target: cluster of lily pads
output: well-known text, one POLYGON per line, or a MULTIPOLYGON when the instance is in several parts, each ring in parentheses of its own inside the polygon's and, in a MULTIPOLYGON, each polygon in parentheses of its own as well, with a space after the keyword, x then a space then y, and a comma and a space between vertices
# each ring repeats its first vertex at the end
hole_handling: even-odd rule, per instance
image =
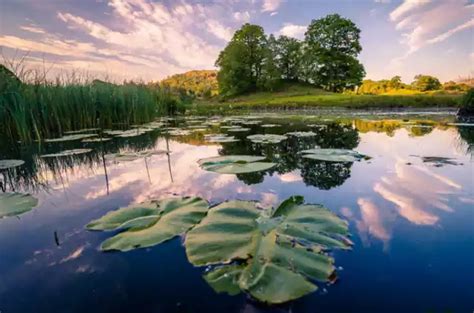
POLYGON ((116 250, 125 251, 154 246, 179 236, 185 236, 184 245, 188 259, 194 266, 207 266, 209 270, 204 273, 204 278, 215 291, 233 295, 243 292, 262 302, 271 303, 281 303, 296 299, 318 289, 317 282, 331 282, 335 276, 334 259, 326 253, 332 249, 350 249, 351 243, 348 237, 348 223, 320 204, 305 204, 302 196, 294 196, 282 202, 277 208, 262 208, 254 201, 227 201, 211 207, 206 200, 196 197, 169 198, 136 204, 110 212, 88 224, 86 229, 100 231, 117 231, 119 232, 103 242, 100 248, 104 251, 116 250))

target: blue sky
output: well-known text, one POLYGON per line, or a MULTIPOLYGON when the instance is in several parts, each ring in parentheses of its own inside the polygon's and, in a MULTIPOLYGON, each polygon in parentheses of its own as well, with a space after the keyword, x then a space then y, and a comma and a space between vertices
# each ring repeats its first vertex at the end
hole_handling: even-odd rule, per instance
POLYGON ((474 0, 252 0, 82 0, 0 0, 0 45, 4 57, 11 58, 17 50, 19 56, 27 52, 30 66, 47 68, 50 75, 56 75, 60 71, 81 70, 97 76, 106 76, 110 79, 130 79, 157 80, 172 74, 194 69, 212 69, 217 56, 236 29, 246 22, 262 25, 267 33, 282 34, 303 39, 306 27, 313 20, 332 13, 337 13, 354 21, 361 30, 361 40, 363 48, 360 58, 367 71, 367 79, 381 79, 401 74, 403 81, 410 82, 416 74, 432 74, 445 81, 474 75, 474 0))

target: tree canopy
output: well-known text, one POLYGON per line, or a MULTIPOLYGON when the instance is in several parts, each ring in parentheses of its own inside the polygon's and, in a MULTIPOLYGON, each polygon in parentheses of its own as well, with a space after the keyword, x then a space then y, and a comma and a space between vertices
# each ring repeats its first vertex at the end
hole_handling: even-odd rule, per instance
POLYGON ((277 38, 273 35, 267 36, 261 26, 246 23, 236 32, 229 43, 220 54, 215 64, 220 68, 217 78, 219 85, 220 93, 224 95, 235 95, 258 90, 274 90, 282 80, 301 81, 332 91, 341 91, 345 89, 352 89, 361 84, 365 73, 363 65, 356 59, 362 48, 359 41, 361 32, 353 22, 334 13, 318 20, 313 20, 309 26, 303 41, 285 36, 281 36, 277 38))

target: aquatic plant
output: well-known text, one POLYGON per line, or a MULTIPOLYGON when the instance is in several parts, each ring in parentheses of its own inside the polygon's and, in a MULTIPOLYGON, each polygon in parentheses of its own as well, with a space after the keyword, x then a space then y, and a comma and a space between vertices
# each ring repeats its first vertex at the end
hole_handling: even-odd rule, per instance
POLYGON ((274 144, 282 142, 282 141, 287 139, 288 137, 283 135, 269 134, 253 134, 255 135, 251 135, 247 136, 247 140, 248 139, 255 143, 270 144, 274 144))
POLYGON ((235 174, 248 173, 262 171, 269 169, 275 166, 275 163, 267 162, 260 162, 266 159, 266 157, 245 155, 226 155, 228 156, 223 156, 201 159, 197 162, 204 170, 216 172, 222 174, 235 174))
POLYGON ((23 165, 25 162, 22 160, 7 159, 3 160, 0 160, 0 170, 4 170, 14 168, 23 165))
POLYGON ((206 217, 186 235, 185 243, 186 253, 190 262, 197 266, 218 265, 203 275, 205 279, 217 292, 225 292, 232 295, 243 291, 260 301, 270 303, 281 303, 296 299, 314 291, 318 288, 314 281, 327 282, 333 280, 335 271, 334 259, 327 255, 326 251, 333 248, 350 249, 350 242, 347 238, 349 224, 321 205, 305 204, 302 196, 294 196, 282 202, 278 208, 259 209, 254 201, 230 201, 222 203, 210 209, 206 217))
POLYGON ((24 213, 29 211, 38 204, 38 200, 34 197, 29 194, 17 193, 0 193, 0 219, 5 217, 16 216, 24 213))
POLYGON ((368 156, 358 153, 357 151, 345 149, 326 149, 317 148, 313 149, 307 150, 302 151, 304 159, 305 158, 316 160, 332 162, 353 162, 358 161, 369 158, 368 156))
POLYGON ((144 203, 136 204, 114 211, 108 213, 102 217, 88 224, 86 228, 90 230, 108 231, 113 230, 120 230, 120 233, 108 239, 101 244, 101 251, 112 250, 128 251, 133 249, 153 246, 173 238, 182 234, 198 223, 205 215, 208 209, 208 202, 198 197, 184 197, 182 198, 171 198, 160 200, 152 200, 144 203))

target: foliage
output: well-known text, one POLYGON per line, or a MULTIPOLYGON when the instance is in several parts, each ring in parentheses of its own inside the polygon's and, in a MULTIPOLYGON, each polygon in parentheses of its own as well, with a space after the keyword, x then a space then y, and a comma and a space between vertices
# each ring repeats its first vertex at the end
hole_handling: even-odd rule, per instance
POLYGON ((173 90, 183 90, 194 96, 205 98, 210 98, 218 93, 217 71, 213 70, 194 70, 185 73, 173 75, 161 81, 160 85, 169 87, 173 90))
POLYGON ((415 80, 412 83, 413 88, 420 91, 425 91, 436 90, 441 89, 441 84, 439 80, 435 77, 427 75, 423 75, 421 74, 415 76, 415 80))
POLYGON ((343 18, 337 14, 333 14, 311 22, 305 35, 305 42, 304 51, 305 57, 302 66, 306 67, 304 79, 328 90, 333 91, 341 91, 345 89, 350 89, 361 84, 365 71, 362 65, 356 58, 362 49, 359 42, 360 36, 360 31, 354 23, 348 19, 343 18))
POLYGON ((57 136, 72 130, 88 128, 111 128, 117 123, 128 125, 140 124, 152 121, 158 116, 177 113, 180 106, 174 95, 171 94, 169 90, 157 88, 150 88, 142 84, 130 83, 119 85, 96 80, 89 83, 76 83, 66 84, 59 82, 53 83, 46 81, 18 84, 14 83, 2 84, 4 89, 0 91, 0 134, 9 138, 26 142, 57 136))
POLYGON ((32 196, 28 194, 16 193, 0 193, 0 219, 6 217, 13 216, 17 216, 24 213, 29 211, 38 204, 38 200, 32 196))
POLYGON ((218 292, 233 294, 243 291, 262 302, 273 303, 282 303, 298 298, 316 290, 317 286, 313 281, 328 282, 335 272, 334 260, 324 252, 332 248, 346 249, 350 248, 349 242, 345 237, 348 233, 348 224, 323 206, 312 204, 305 204, 302 196, 294 196, 282 202, 278 208, 259 209, 254 201, 228 201, 210 209, 207 216, 187 234, 185 242, 186 253, 190 262, 197 266, 220 265, 205 274, 206 281, 218 292))
POLYGON ((265 157, 256 156, 248 155, 224 155, 226 156, 212 157, 198 160, 198 163, 204 170, 211 171, 222 174, 236 174, 256 172, 263 171, 271 168, 275 166, 275 163, 267 162, 260 162, 266 159, 265 157))
POLYGON ((109 213, 98 219, 89 223, 86 228, 90 230, 110 231, 111 230, 121 230, 121 232, 103 242, 101 246, 101 250, 113 250, 128 251, 133 249, 153 246, 173 238, 187 231, 201 220, 205 215, 208 209, 208 203, 203 199, 196 197, 193 198, 187 197, 181 198, 172 198, 160 200, 153 200, 146 202, 129 206, 109 213))

